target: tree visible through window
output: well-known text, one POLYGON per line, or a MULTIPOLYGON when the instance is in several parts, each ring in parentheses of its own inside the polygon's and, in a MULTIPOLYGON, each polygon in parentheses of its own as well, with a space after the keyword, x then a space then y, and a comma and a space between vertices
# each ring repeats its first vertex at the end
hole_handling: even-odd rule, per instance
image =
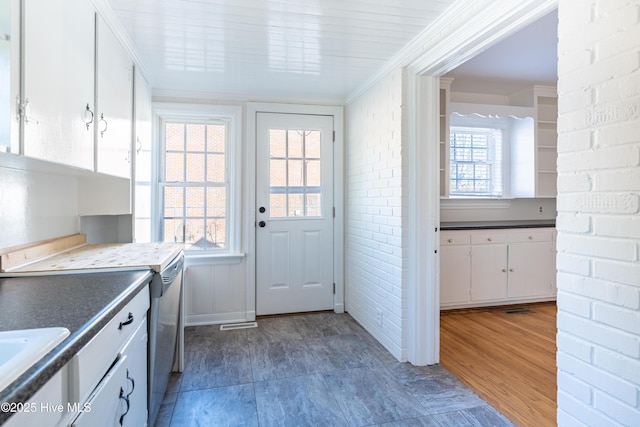
POLYGON ((226 248, 228 240, 228 229, 227 225, 229 190, 227 175, 227 124, 221 121, 217 122, 163 121, 164 145, 163 157, 164 169, 161 175, 160 186, 162 193, 162 232, 164 241, 185 242, 188 249, 212 250, 226 248))
POLYGON ((493 128, 457 127, 451 126, 450 131, 450 195, 501 197, 503 192, 502 183, 502 130, 493 128))

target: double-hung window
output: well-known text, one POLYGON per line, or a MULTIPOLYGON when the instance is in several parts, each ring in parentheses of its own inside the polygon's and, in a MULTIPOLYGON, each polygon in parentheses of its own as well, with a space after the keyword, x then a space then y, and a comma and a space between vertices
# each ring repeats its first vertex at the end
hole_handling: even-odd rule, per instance
POLYGON ((467 116, 452 115, 451 121, 449 147, 449 192, 450 196, 475 197, 503 197, 505 192, 504 185, 504 171, 506 167, 504 160, 504 145, 503 141, 508 127, 505 119, 484 117, 475 115, 467 116))
POLYGON ((185 249, 189 251, 233 252, 238 250, 240 221, 239 196, 239 149, 240 143, 239 121, 240 110, 236 107, 173 105, 162 105, 157 113, 157 126, 159 138, 159 150, 157 174, 157 225, 156 234, 159 241, 185 243, 185 249))

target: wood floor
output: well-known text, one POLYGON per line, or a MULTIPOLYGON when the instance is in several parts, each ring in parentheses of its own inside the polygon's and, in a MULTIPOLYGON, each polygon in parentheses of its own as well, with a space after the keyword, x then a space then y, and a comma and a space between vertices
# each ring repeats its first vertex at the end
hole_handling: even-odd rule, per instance
POLYGON ((530 312, 508 314, 504 311, 515 307, 501 307, 485 309, 443 311, 441 315, 441 364, 459 379, 518 426, 556 426, 557 393, 556 372, 556 303, 543 303, 522 306, 528 308, 530 312))

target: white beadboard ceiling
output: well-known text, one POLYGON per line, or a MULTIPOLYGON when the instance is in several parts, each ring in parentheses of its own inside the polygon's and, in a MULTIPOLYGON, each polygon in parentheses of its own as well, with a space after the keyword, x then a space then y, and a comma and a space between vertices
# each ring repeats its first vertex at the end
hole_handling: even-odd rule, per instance
MULTIPOLYGON (((127 33, 152 85, 155 94, 177 94, 243 100, 342 103, 451 6, 457 0, 106 0, 127 33)), ((557 12, 552 12, 448 73, 456 79, 455 84, 481 79, 501 82, 502 90, 509 91, 508 82, 555 83, 557 56, 557 12)))
POLYGON ((107 0, 129 36, 142 61, 156 93, 169 92, 205 93, 228 98, 259 100, 282 100, 342 102, 363 83, 440 15, 455 0, 107 0))

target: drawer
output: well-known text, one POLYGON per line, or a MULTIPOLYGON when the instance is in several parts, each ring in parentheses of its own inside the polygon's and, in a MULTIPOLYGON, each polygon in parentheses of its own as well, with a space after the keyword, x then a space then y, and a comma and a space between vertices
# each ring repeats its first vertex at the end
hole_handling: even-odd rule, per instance
POLYGON ((118 354, 128 340, 144 320, 149 306, 149 291, 148 286, 140 291, 103 329, 72 358, 70 367, 71 387, 70 400, 82 403, 95 387, 116 358, 118 354))
POLYGON ((503 230, 487 230, 485 231, 476 231, 471 234, 471 244, 495 244, 506 243, 507 239, 507 232, 503 230))
POLYGON ((442 246, 465 245, 469 245, 470 241, 470 237, 469 233, 465 232, 454 232, 448 231, 450 232, 442 232, 440 238, 440 245, 442 246))
POLYGON ((120 422, 120 417, 126 414, 129 409, 126 399, 129 392, 129 388, 126 375, 127 357, 123 355, 109 371, 98 385, 85 404, 79 405, 78 409, 80 413, 70 426, 75 427, 91 427, 100 425, 105 426, 113 426, 122 425, 120 422))
POLYGON ((554 232, 555 230, 551 228, 542 228, 538 229, 519 229, 509 230, 508 238, 509 242, 515 243, 532 242, 549 242, 553 241, 554 232))

